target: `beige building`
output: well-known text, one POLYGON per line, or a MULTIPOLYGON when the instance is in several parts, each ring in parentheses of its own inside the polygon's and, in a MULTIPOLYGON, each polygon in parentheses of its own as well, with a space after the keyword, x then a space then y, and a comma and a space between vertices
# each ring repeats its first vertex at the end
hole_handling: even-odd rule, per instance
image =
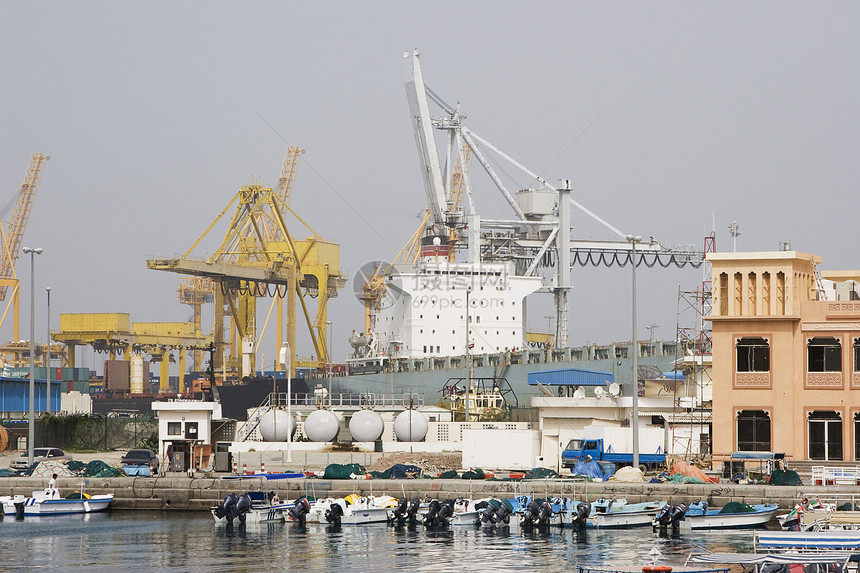
POLYGON ((855 281, 860 280, 860 271, 817 272, 820 256, 791 251, 740 253, 715 253, 707 255, 712 267, 712 316, 713 356, 713 467, 720 470, 733 452, 784 452, 787 460, 847 461, 860 460, 860 290, 855 281))

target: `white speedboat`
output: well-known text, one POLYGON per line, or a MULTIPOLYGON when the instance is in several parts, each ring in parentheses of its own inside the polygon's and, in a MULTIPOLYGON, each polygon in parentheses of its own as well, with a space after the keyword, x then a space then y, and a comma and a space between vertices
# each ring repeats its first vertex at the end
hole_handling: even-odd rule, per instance
POLYGON ((6 515, 21 515, 25 516, 34 515, 44 516, 50 515, 82 514, 99 512, 108 509, 113 499, 113 494, 91 495, 76 492, 65 498, 60 498, 45 491, 34 491, 30 497, 20 496, 6 496, 0 497, 3 506, 3 510, 6 515))
POLYGON ((667 502, 661 501, 653 501, 629 504, 623 497, 616 499, 599 499, 592 503, 590 514, 586 521, 587 527, 602 528, 625 528, 651 525, 654 518, 667 502))
POLYGON ((716 529, 739 528, 755 528, 764 527, 774 516, 780 507, 774 504, 753 504, 753 512, 725 512, 719 508, 708 508, 707 502, 695 502, 690 504, 681 524, 681 529, 716 529))
POLYGON ((352 495, 345 498, 325 498, 317 500, 308 511, 305 519, 307 523, 339 524, 351 525, 387 522, 391 513, 396 506, 398 500, 389 496, 374 497, 370 496, 358 496, 352 495))
POLYGON ((222 503, 217 506, 210 508, 211 513, 216 524, 232 524, 234 519, 239 519, 240 523, 273 523, 284 522, 286 512, 293 507, 294 503, 282 503, 276 498, 271 500, 262 492, 250 492, 240 496, 234 493, 229 494, 222 503))

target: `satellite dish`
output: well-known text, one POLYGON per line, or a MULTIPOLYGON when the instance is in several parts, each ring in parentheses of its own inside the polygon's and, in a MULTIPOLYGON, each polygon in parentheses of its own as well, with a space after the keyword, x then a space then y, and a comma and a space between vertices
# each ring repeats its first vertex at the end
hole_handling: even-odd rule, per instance
POLYGON ((538 381, 536 379, 536 383, 540 391, 545 395, 550 397, 554 397, 554 396, 550 390, 548 389, 538 381))
POLYGON ((594 388, 595 397, 599 399, 603 397, 605 392, 604 391, 602 387, 598 386, 594 388))
POLYGON ((585 392, 583 388, 579 387, 577 387, 573 395, 574 398, 581 398, 585 397, 585 392))
POLYGON ((620 385, 614 382, 609 384, 608 392, 612 397, 616 397, 620 396, 621 390, 620 385))

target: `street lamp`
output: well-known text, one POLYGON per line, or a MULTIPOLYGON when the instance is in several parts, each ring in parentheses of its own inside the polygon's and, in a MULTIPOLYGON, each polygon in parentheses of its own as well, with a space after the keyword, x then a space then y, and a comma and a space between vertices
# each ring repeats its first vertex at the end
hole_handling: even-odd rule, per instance
POLYGON ((287 462, 292 462, 291 454, 293 421, 291 405, 291 350, 288 342, 284 342, 280 351, 279 360, 283 368, 285 368, 287 375, 287 399, 288 421, 287 452, 287 462))
POLYGON ((35 291, 34 286, 35 282, 34 277, 34 255, 39 255, 43 253, 43 248, 38 248, 22 247, 22 253, 30 255, 31 263, 31 292, 30 301, 31 305, 30 328, 30 367, 29 384, 28 451, 28 466, 32 466, 34 459, 34 415, 35 389, 35 346, 34 342, 35 330, 35 303, 34 305, 35 291))
POLYGON ((50 361, 51 357, 50 350, 50 321, 51 317, 50 306, 50 300, 51 286, 46 287, 47 297, 47 325, 46 368, 46 408, 49 413, 51 411, 50 398, 50 392, 51 372, 50 361))
POLYGON ((634 469, 639 467, 639 447, 638 424, 638 344, 636 328, 637 322, 636 309, 637 311, 636 280, 636 244, 642 241, 642 236, 625 235, 626 240, 630 242, 632 246, 632 255, 631 259, 632 265, 632 342, 633 362, 632 366, 633 374, 632 409, 633 465, 634 469))

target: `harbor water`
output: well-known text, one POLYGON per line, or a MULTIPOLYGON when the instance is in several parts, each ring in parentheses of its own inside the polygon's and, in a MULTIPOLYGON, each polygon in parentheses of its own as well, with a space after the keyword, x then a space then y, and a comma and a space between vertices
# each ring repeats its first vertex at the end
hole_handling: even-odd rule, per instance
POLYGON ((396 527, 383 524, 338 527, 312 524, 302 527, 293 523, 217 526, 206 512, 113 511, 105 513, 79 516, 28 517, 21 522, 8 515, 0 524, 0 537, 3 543, 2 571, 48 568, 53 570, 214 572, 223 571, 442 571, 569 571, 582 564, 609 568, 652 563, 649 554, 654 547, 662 553, 659 564, 682 563, 692 551, 752 551, 753 533, 748 530, 701 532, 673 537, 652 532, 650 528, 575 531, 561 528, 526 530, 515 524, 491 527, 455 526, 433 531, 421 525, 396 527))

